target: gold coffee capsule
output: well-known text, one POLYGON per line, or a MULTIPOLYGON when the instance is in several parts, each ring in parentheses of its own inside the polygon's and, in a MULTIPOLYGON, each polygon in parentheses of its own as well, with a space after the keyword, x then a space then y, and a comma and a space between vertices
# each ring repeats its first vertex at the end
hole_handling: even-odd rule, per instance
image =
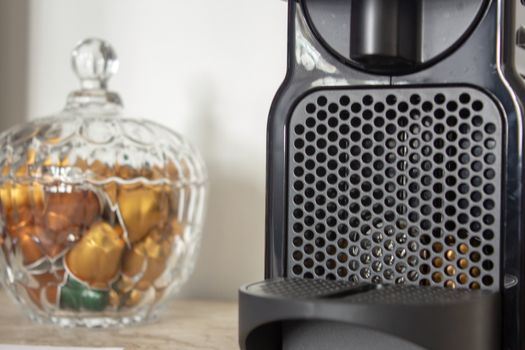
POLYGON ((44 198, 42 187, 35 183, 25 185, 9 183, 5 183, 0 189, 0 200, 2 204, 2 208, 5 219, 8 232, 12 235, 17 228, 32 224, 34 221, 35 216, 42 212, 43 204, 43 196, 44 198))
POLYGON ((180 222, 179 220, 175 218, 170 221, 170 223, 169 227, 170 231, 173 236, 178 236, 183 234, 186 227, 186 225, 185 224, 180 222))
POLYGON ((132 307, 137 305, 138 304, 139 304, 143 297, 144 293, 141 291, 134 289, 129 294, 126 300, 124 305, 127 307, 132 307))
POLYGON ((114 308, 116 308, 120 307, 121 300, 120 296, 115 290, 111 290, 109 293, 109 305, 114 308))
POLYGON ((140 290, 145 290, 151 286, 155 281, 165 270, 167 260, 171 254, 173 241, 172 237, 165 237, 157 231, 154 231, 144 239, 133 246, 131 250, 128 250, 124 253, 122 265, 122 271, 125 277, 134 278, 140 275, 140 279, 136 282, 135 287, 140 290))
POLYGON ((117 183, 113 182, 109 182, 111 183, 106 184, 103 186, 104 190, 104 192, 107 196, 107 198, 112 206, 116 206, 118 199, 118 187, 117 183))
POLYGON ((125 245, 120 227, 114 227, 104 222, 98 222, 92 226, 86 234, 82 238, 66 255, 66 265, 70 272, 79 280, 87 283, 94 288, 107 288, 109 283, 114 280, 118 273, 120 268, 120 262, 125 245))
POLYGON ((116 165, 114 168, 114 173, 118 176, 123 179, 133 179, 139 176, 140 174, 138 170, 130 166, 126 165, 116 165))
POLYGON ((173 161, 168 161, 166 165, 165 172, 168 176, 168 178, 174 181, 176 181, 180 179, 184 174, 181 173, 179 169, 175 164, 173 161))
POLYGON ((127 185, 119 187, 118 202, 119 209, 128 235, 129 242, 133 243, 139 241, 149 233, 153 229, 157 227, 162 228, 166 225, 168 216, 168 202, 166 193, 159 187, 140 185, 127 185))
POLYGON ((86 173, 90 174, 91 177, 96 180, 103 180, 110 176, 114 175, 113 169, 103 161, 96 159, 90 164, 89 164, 83 160, 79 161, 77 166, 81 169, 83 169, 86 173))
POLYGON ((124 294, 129 292, 133 289, 134 285, 134 282, 132 278, 127 276, 123 274, 122 273, 119 279, 115 284, 115 290, 116 290, 120 293, 124 294))

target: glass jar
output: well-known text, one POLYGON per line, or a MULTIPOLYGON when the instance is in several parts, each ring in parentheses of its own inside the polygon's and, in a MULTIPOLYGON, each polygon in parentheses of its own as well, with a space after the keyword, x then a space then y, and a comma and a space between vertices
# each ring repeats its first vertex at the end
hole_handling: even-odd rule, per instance
POLYGON ((87 39, 79 44, 72 53, 73 68, 81 83, 81 89, 70 94, 65 109, 56 115, 13 127, 0 135, 1 278, 6 289, 32 319, 67 326, 98 326, 125 325, 150 318, 164 301, 185 282, 193 268, 200 240, 206 189, 206 171, 202 159, 182 136, 155 122, 120 117, 122 106, 119 95, 106 89, 108 79, 118 70, 118 62, 112 47, 99 39, 87 39))

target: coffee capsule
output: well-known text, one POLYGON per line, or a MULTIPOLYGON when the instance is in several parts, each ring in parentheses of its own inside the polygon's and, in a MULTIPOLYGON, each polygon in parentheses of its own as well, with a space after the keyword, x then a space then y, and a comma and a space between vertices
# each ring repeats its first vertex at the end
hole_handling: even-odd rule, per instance
POLYGON ((122 235, 122 231, 120 227, 113 227, 107 223, 103 222, 96 222, 82 238, 66 255, 66 267, 73 275, 77 279, 95 288, 108 288, 109 283, 115 279, 120 269, 120 261, 125 245, 122 235))
POLYGON ((168 214, 168 197, 165 191, 160 187, 141 185, 127 185, 119 187, 118 200, 118 205, 125 229, 127 233, 127 237, 130 243, 134 243, 139 241, 155 228, 163 228, 167 224, 168 214))

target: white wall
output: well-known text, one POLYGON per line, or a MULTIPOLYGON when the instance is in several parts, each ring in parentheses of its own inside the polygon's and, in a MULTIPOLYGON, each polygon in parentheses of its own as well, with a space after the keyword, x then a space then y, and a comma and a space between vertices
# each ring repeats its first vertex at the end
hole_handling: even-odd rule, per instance
POLYGON ((110 89, 119 92, 124 101, 126 114, 154 119, 188 136, 201 150, 209 166, 210 178, 210 200, 202 250, 196 272, 182 294, 197 297, 235 298, 239 284, 263 278, 265 146, 266 120, 272 97, 285 74, 286 38, 286 2, 275 0, 37 0, 28 1, 0 0, 0 32, 7 30, 0 40, 0 96, 10 92, 14 82, 18 82, 15 98, 0 98, 0 126, 5 127, 17 120, 49 114, 62 108, 67 93, 78 86, 69 64, 70 49, 81 39, 93 36, 103 38, 112 43, 120 59, 120 72, 110 82, 110 89), (12 50, 16 46, 20 47, 9 55, 3 49, 12 50))

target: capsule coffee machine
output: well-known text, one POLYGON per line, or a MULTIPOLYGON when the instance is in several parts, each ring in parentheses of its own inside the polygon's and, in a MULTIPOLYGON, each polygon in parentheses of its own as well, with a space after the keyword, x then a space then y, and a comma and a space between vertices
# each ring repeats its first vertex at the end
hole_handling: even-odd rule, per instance
POLYGON ((514 64, 514 47, 525 43, 525 29, 515 30, 514 15, 521 1, 511 0, 289 0, 288 71, 272 105, 268 125, 266 252, 266 280, 240 288, 240 347, 246 350, 440 349, 454 350, 525 349, 523 164, 524 90, 514 64))

